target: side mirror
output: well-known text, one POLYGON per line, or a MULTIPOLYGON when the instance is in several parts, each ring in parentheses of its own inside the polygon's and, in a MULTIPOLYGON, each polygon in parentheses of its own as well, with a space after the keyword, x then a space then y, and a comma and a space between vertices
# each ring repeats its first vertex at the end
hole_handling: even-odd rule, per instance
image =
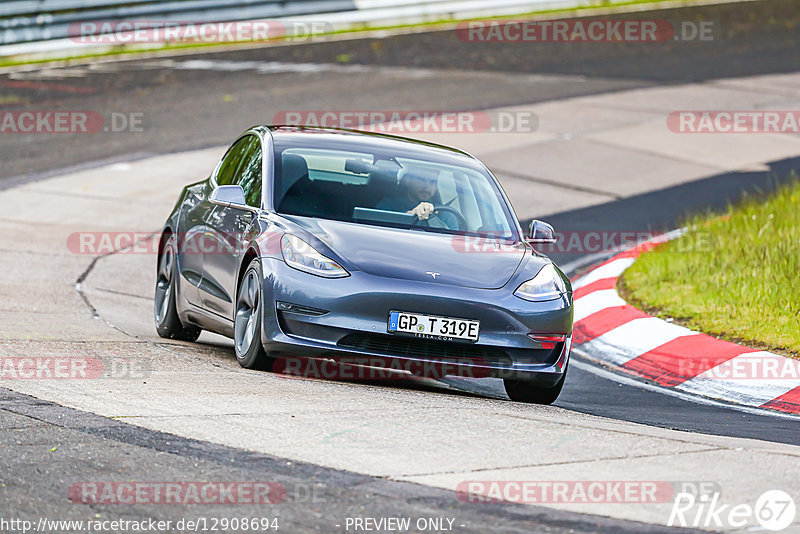
POLYGON ((246 204, 243 188, 239 185, 224 185, 222 186, 217 186, 212 192, 210 196, 210 202, 221 205, 245 209, 253 209, 246 204))
POLYGON ((551 244, 556 242, 557 240, 556 234, 553 227, 549 224, 539 220, 534 219, 531 223, 529 229, 528 242, 534 244, 551 244))

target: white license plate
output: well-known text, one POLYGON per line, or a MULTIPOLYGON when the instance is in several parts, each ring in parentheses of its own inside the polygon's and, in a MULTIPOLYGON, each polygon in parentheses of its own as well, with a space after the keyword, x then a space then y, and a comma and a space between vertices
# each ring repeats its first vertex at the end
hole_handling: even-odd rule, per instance
POLYGON ((434 316, 406 312, 390 311, 388 326, 388 332, 397 332, 408 333, 431 339, 460 339, 472 341, 477 341, 479 336, 479 321, 473 320, 434 316))

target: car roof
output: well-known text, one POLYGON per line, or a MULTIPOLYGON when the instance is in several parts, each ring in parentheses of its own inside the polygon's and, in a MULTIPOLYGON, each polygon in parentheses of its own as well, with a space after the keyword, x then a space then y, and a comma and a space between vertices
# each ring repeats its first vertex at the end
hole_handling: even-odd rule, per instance
POLYGON ((428 153, 432 151, 439 152, 443 155, 458 156, 466 157, 472 160, 477 160, 471 154, 455 148, 430 142, 377 132, 370 132, 350 129, 295 125, 263 125, 252 129, 260 129, 269 130, 274 140, 282 143, 303 140, 307 140, 312 136, 319 136, 325 138, 355 145, 371 145, 377 148, 385 148, 389 149, 393 147, 408 152, 428 153))

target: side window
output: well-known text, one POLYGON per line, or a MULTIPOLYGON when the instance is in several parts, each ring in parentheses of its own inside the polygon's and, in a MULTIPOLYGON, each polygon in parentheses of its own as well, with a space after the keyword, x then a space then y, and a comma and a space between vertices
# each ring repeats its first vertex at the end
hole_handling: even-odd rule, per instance
POLYGON ((260 140, 255 136, 250 136, 248 145, 242 160, 238 171, 234 183, 242 186, 247 204, 253 207, 261 207, 262 179, 262 150, 260 140))
POLYGON ((216 178, 217 185, 230 185, 234 184, 236 173, 246 150, 251 142, 253 136, 246 136, 238 141, 228 150, 221 163, 216 178))

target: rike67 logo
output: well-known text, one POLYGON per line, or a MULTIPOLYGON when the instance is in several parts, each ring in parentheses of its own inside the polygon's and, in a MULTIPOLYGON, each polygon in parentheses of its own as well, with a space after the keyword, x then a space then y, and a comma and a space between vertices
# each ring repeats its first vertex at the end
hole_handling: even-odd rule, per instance
POLYGON ((711 528, 718 527, 754 530, 780 531, 786 528, 793 522, 796 512, 796 506, 791 496, 782 490, 771 490, 765 492, 757 498, 754 504, 746 503, 731 504, 723 502, 719 492, 708 494, 679 493, 675 496, 671 513, 667 523, 670 526, 711 528), (762 528, 757 528, 756 523, 762 528))

